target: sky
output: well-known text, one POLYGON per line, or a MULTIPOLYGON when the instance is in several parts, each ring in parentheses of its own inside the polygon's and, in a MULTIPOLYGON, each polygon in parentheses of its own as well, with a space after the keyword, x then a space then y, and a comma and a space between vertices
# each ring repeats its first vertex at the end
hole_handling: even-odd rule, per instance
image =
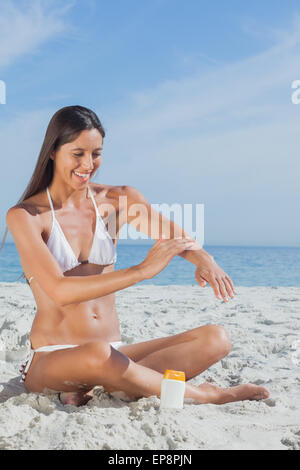
POLYGON ((97 113, 106 131, 102 165, 94 182, 116 185, 130 185, 139 189, 152 204, 205 204, 205 245, 300 246, 299 186, 300 164, 299 152, 300 106, 292 103, 292 82, 300 79, 300 5, 298 0, 253 0, 247 3, 236 0, 187 0, 150 0, 146 2, 117 0, 0 0, 0 78, 6 85, 6 104, 0 104, 1 181, 0 188, 0 236, 4 234, 6 212, 21 196, 30 180, 51 116, 61 107, 78 104, 91 108, 97 113))

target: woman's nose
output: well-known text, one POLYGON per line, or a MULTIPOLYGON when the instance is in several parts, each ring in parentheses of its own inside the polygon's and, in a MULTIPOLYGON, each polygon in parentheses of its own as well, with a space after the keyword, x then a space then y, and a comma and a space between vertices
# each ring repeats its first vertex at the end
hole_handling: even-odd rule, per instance
POLYGON ((82 164, 82 166, 88 170, 92 170, 94 166, 93 161, 93 159, 92 154, 91 156, 87 156, 87 157, 83 159, 82 164))

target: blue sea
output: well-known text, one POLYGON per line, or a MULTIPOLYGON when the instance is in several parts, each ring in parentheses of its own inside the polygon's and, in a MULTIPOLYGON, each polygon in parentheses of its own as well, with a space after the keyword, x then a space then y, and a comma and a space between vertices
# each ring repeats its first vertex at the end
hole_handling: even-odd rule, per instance
MULTIPOLYGON (((204 249, 214 257, 216 261, 231 278, 235 286, 300 286, 300 247, 291 247, 211 246, 204 246, 204 249)), ((139 285, 145 284, 166 285, 174 284, 189 285, 197 284, 194 276, 195 266, 181 258, 176 256, 162 272, 152 279, 143 281, 139 285)), ((17 279, 23 273, 18 253, 13 243, 6 243, 0 253, 0 282, 25 282, 24 279, 17 279)), ((141 244, 129 245, 118 243, 118 258, 115 269, 123 269, 141 263, 145 258, 152 245, 148 244, 141 244)))

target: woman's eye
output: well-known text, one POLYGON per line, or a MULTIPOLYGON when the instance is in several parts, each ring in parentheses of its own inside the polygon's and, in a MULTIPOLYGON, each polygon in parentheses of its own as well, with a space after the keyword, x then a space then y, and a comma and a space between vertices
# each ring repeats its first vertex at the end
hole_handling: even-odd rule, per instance
MULTIPOLYGON (((101 157, 101 154, 95 154, 94 153, 93 158, 97 158, 101 157)), ((82 154, 72 154, 76 157, 81 157, 84 155, 82 154)))

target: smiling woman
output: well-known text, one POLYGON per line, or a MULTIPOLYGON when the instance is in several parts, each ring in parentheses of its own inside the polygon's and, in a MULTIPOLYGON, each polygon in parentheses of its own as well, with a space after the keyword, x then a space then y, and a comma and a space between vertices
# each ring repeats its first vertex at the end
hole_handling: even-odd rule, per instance
POLYGON ((59 182, 57 177, 65 173, 66 177, 70 173, 74 181, 81 183, 85 183, 94 176, 101 164, 102 141, 103 139, 97 128, 82 130, 80 134, 80 140, 82 147, 76 147, 77 140, 75 135, 75 141, 65 143, 58 149, 51 152, 50 157, 54 162, 54 174, 56 177, 54 180, 56 187, 59 182))
MULTIPOLYGON (((21 368, 22 379, 28 391, 39 393, 48 390, 67 392, 60 398, 65 402, 82 405, 90 398, 94 387, 101 385, 109 392, 121 391, 131 398, 159 395, 162 374, 166 368, 184 371, 188 381, 230 353, 230 342, 227 332, 218 325, 203 325, 169 337, 159 338, 128 345, 122 344, 120 329, 114 294, 145 279, 151 279, 164 269, 176 255, 180 255, 197 266, 196 278, 203 287, 209 281, 216 295, 233 296, 233 285, 231 280, 206 252, 198 247, 194 240, 179 227, 180 237, 175 237, 175 224, 153 212, 149 203, 139 191, 129 186, 117 186, 89 183, 101 164, 104 130, 94 111, 78 106, 71 106, 59 110, 50 121, 36 167, 28 187, 17 205, 8 210, 6 220, 19 254, 22 265, 37 305, 37 310, 30 334, 29 354, 21 368), (144 204, 145 210, 144 221, 159 216, 158 239, 143 262, 136 266, 114 271, 117 241, 120 230, 125 223, 133 223, 132 209, 135 204, 144 204), (110 234, 100 214, 108 206, 108 217, 113 215, 116 220, 116 234, 110 234), (171 237, 162 240, 167 224, 171 225, 171 237)), ((225 390, 207 383, 197 387, 186 383, 185 397, 193 399, 197 403, 221 403, 246 399, 261 399, 268 396, 268 390, 250 383, 225 390)))
MULTIPOLYGON (((100 163, 100 158, 102 155, 102 151, 103 147, 101 146, 93 150, 92 148, 91 153, 92 156, 91 169, 84 172, 84 168, 82 171, 78 170, 73 170, 74 175, 75 175, 81 180, 85 182, 91 177, 93 172, 93 168, 99 169, 100 163)), ((87 147, 88 148, 71 148, 70 151, 75 158, 80 162, 85 157, 86 151, 87 153, 91 150, 87 147)), ((90 141, 95 135, 95 145, 99 136, 98 131, 92 130, 89 132, 88 143, 94 143, 90 141)), ((84 135, 84 130, 82 133, 82 138, 84 135)))

